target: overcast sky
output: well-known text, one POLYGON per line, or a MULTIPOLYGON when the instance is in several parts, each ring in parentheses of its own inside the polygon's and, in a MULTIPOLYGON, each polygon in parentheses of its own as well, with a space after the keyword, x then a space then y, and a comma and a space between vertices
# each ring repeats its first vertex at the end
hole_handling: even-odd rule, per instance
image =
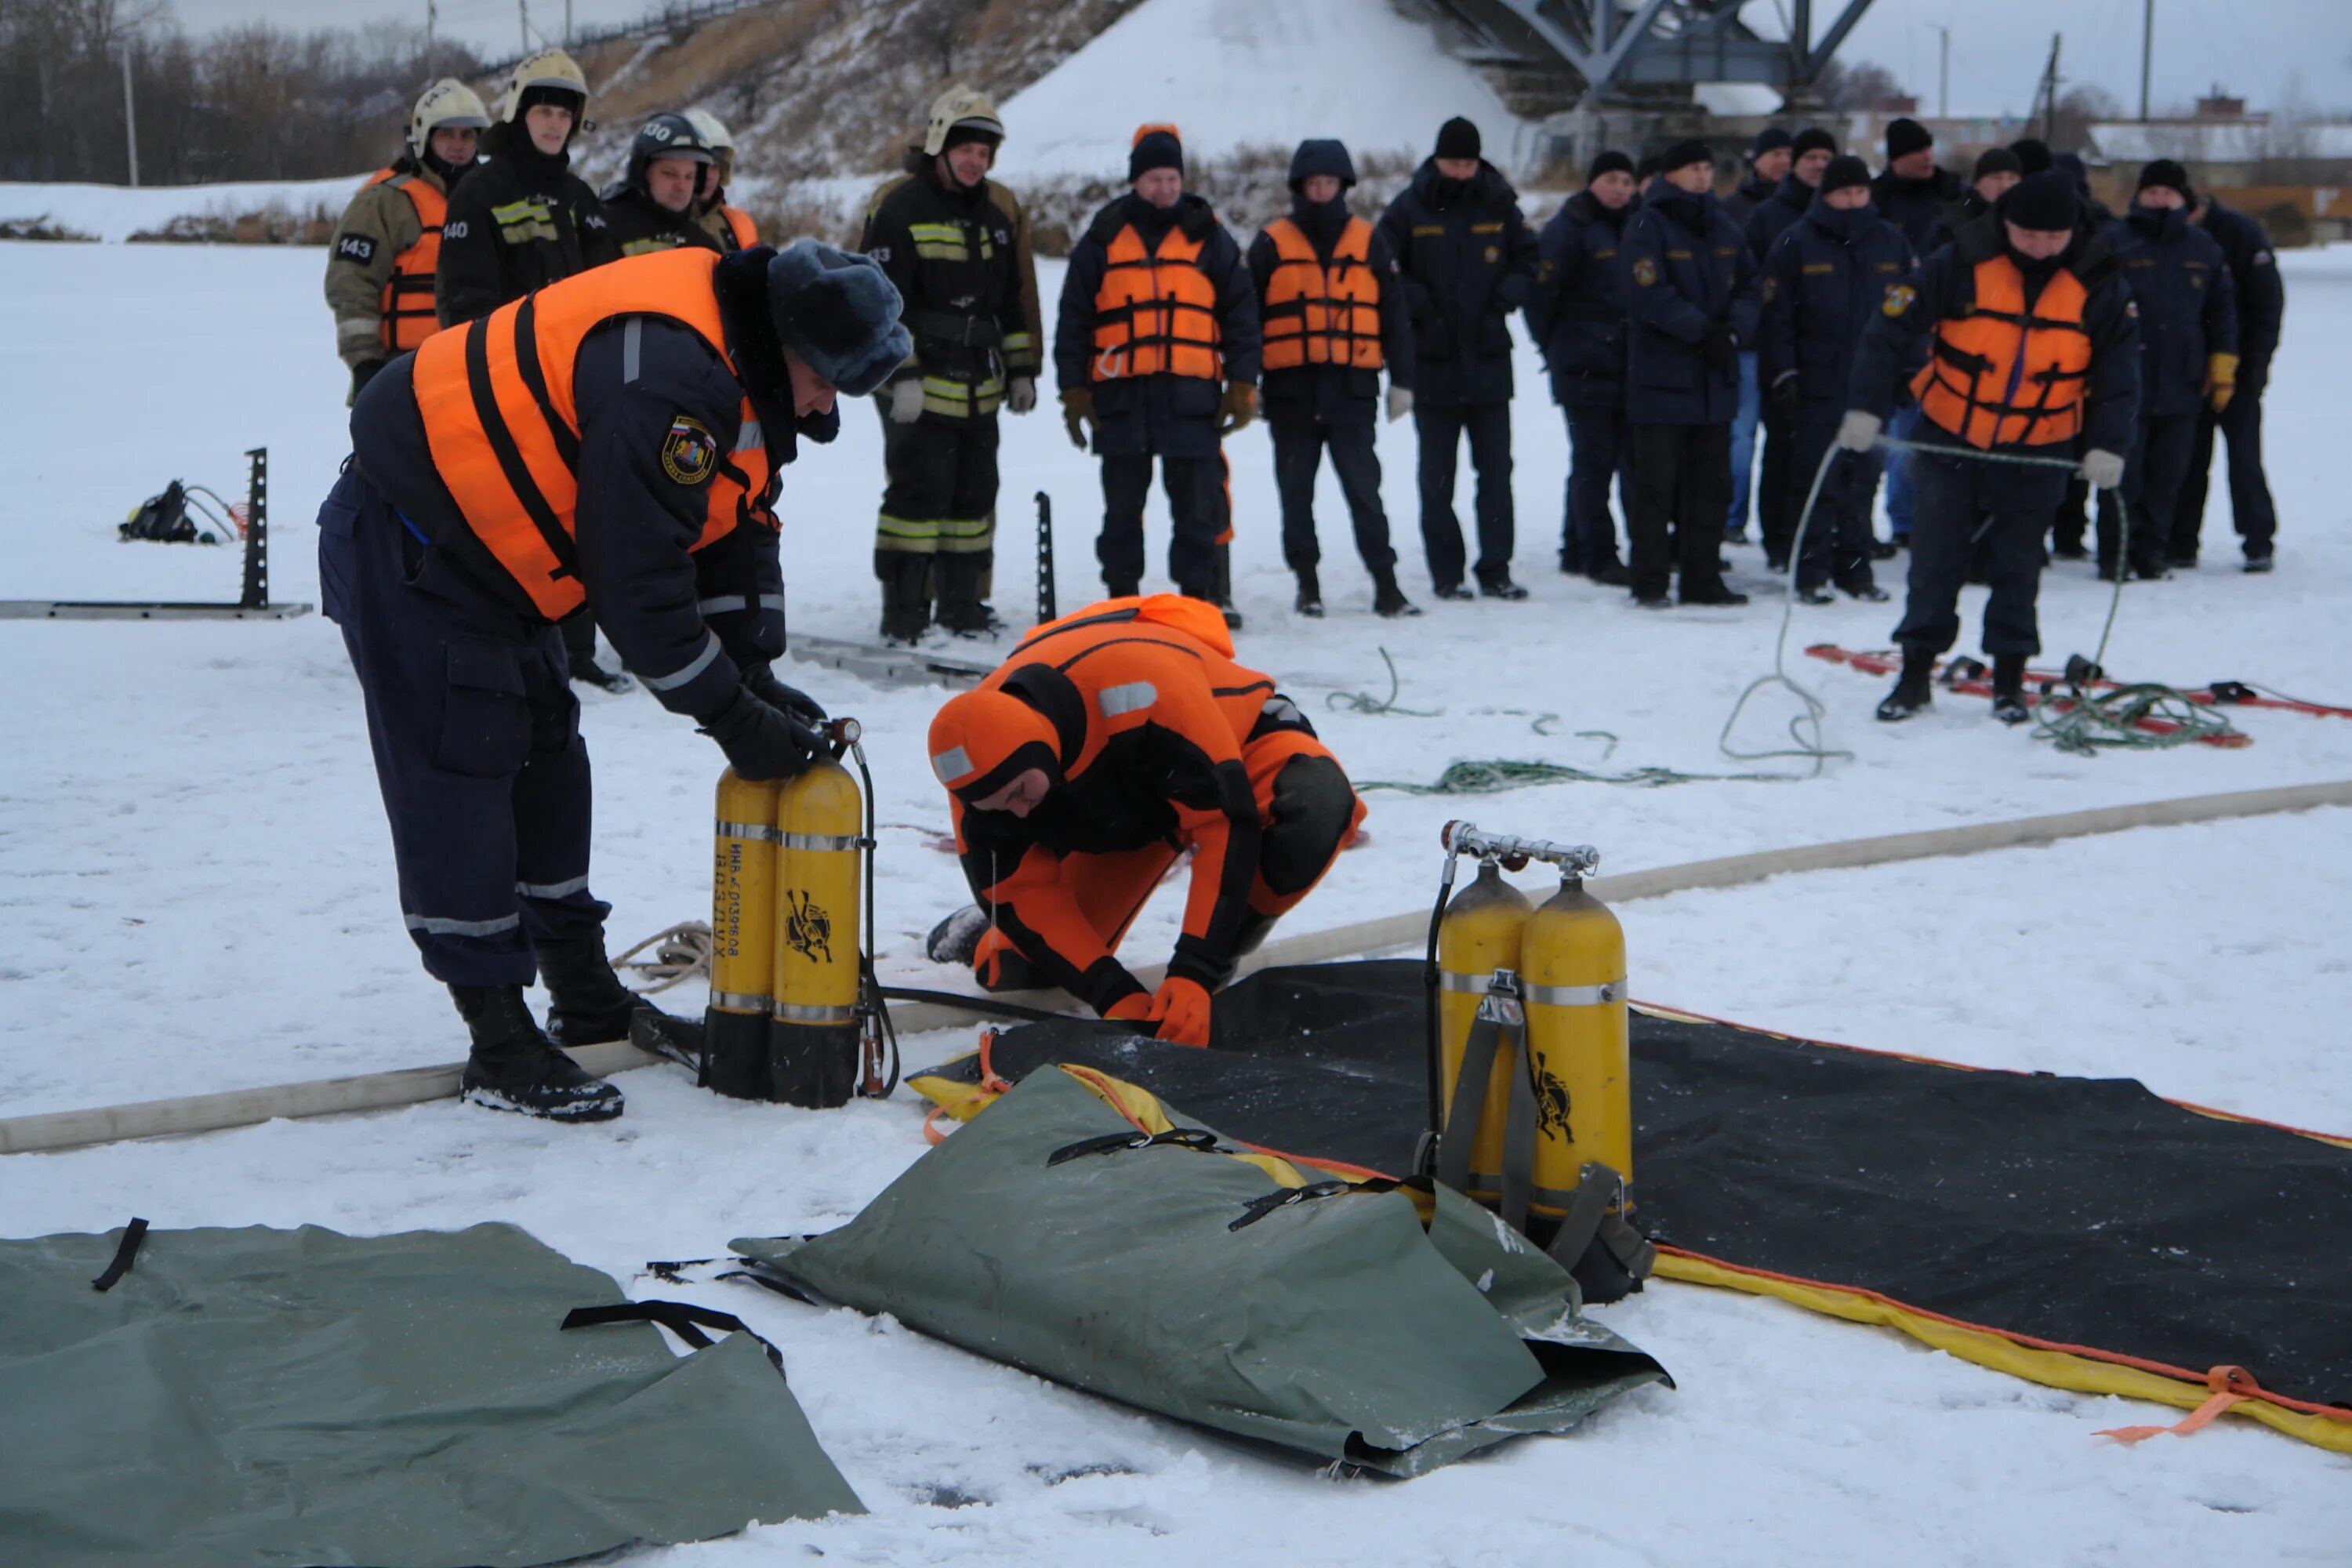
MULTIPOLYGON (((2130 111, 2137 106, 2143 0, 1875 0, 1840 53, 1848 61, 1872 60, 1890 68, 1931 113, 1937 110, 1938 24, 1950 26, 1950 108, 1954 113, 2021 112, 2028 107, 2053 30, 2064 34, 2061 73, 2072 82, 2104 86, 2130 111)), ((2156 20, 2151 99, 2155 112, 2187 104, 2217 82, 2260 108, 2276 109, 2292 94, 2312 107, 2352 115, 2352 0, 2155 0, 2156 20)), ((299 27, 385 18, 424 21, 424 0, 170 0, 182 25, 195 33, 253 18, 299 27)), ((496 56, 513 53, 521 36, 515 0, 437 0, 441 29, 496 56)), ((572 21, 580 26, 634 19, 655 8, 647 0, 572 0, 572 21)), ((533 26, 560 38, 565 10, 564 0, 525 0, 533 26)), ((1744 16, 1759 33, 1780 34, 1783 0, 1750 0, 1744 16)), ((1816 27, 1824 31, 1839 8, 1838 0, 1815 0, 1816 27)))

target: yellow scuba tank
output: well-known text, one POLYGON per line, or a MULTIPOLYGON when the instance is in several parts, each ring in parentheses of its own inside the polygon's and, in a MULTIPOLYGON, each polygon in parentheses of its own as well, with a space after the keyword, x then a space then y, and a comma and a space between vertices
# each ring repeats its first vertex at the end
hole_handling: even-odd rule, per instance
MULTIPOLYGON (((1439 923, 1437 937, 1437 1062, 1440 1078, 1439 1129, 1451 1124, 1465 1044, 1475 1017, 1496 969, 1517 970, 1521 962, 1523 932, 1534 911, 1530 900, 1503 879, 1494 859, 1485 859, 1472 883, 1450 900, 1439 923)), ((1470 1156, 1467 1194, 1486 1204, 1497 1203, 1513 1061, 1507 1052, 1497 1056, 1483 1092, 1486 1112, 1481 1116, 1470 1156)))
POLYGON ((822 754, 807 770, 777 786, 774 821, 777 839, 772 951, 772 998, 768 1052, 769 1097, 813 1108, 845 1104, 857 1089, 861 1047, 858 1019, 861 798, 856 784, 838 761, 822 754))
POLYGON ((1613 914, 1587 890, 1575 869, 1564 868, 1559 891, 1535 910, 1524 927, 1520 952, 1522 993, 1538 1114, 1530 1211, 1554 1220, 1565 1214, 1583 1166, 1598 1162, 1631 1185, 1633 1133, 1625 948, 1622 929, 1613 914))
POLYGON ((740 1098, 768 1098, 769 1022, 773 1005, 777 783, 743 781, 730 768, 723 772, 716 791, 712 891, 710 994, 705 1020, 705 1082, 718 1091, 740 1098))

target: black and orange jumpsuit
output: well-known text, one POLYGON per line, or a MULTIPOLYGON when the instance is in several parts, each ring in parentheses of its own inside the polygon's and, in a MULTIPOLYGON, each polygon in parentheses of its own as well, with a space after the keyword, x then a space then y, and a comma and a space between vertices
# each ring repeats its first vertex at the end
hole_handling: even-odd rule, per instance
POLYGON ((1169 973, 1213 990, 1230 977, 1236 959, 1316 885, 1363 818, 1365 808, 1304 715, 1265 675, 1234 663, 1230 636, 1213 606, 1171 595, 1108 600, 1036 629, 978 689, 950 700, 932 724, 933 771, 950 792, 959 852, 979 906, 992 922, 974 958, 980 984, 991 990, 1055 984, 1103 1013, 1146 989, 1112 954, 1145 901, 1182 852, 1193 854, 1190 889, 1169 973), (1045 770, 1053 788, 1026 816, 975 807, 1032 765, 1045 770))

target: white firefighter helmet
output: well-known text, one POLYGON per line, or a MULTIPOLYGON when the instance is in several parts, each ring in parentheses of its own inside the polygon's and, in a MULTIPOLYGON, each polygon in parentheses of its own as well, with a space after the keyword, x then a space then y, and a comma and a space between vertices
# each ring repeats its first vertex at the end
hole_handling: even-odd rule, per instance
POLYGON ((429 87, 415 104, 406 132, 406 144, 412 155, 421 162, 430 150, 430 138, 435 130, 442 128, 485 129, 490 122, 485 105, 468 87, 454 78, 443 78, 429 87))
POLYGON ((720 183, 724 184, 731 176, 735 148, 731 132, 715 114, 698 108, 691 108, 683 111, 685 117, 694 128, 704 145, 710 150, 719 167, 720 183))
MULTIPOLYGON (((524 58, 512 68, 499 102, 498 119, 511 123, 520 120, 520 103, 526 91, 534 87, 544 87, 577 94, 581 100, 581 111, 583 115, 589 89, 583 70, 569 54, 561 47, 549 47, 524 58)), ((587 129, 583 123, 574 129, 587 129)))
POLYGON ((926 155, 936 156, 943 151, 951 132, 960 126, 984 131, 999 143, 1004 139, 1005 129, 992 102, 982 92, 959 85, 940 96, 932 105, 921 149, 926 155))

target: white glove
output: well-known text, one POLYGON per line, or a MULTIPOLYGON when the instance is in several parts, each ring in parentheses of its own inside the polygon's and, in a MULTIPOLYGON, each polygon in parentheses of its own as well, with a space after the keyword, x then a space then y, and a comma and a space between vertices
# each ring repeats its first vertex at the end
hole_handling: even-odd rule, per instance
POLYGON ((892 423, 902 426, 916 423, 922 412, 924 396, 922 382, 919 376, 909 376, 891 384, 888 416, 892 423))
POLYGON ((2084 452, 2080 462, 2080 470, 2084 478, 2094 489, 2103 490, 2117 488, 2122 481, 2126 461, 2125 457, 2107 450, 2095 448, 2084 452))
POLYGON ((1858 453, 1867 452, 1875 445, 1883 426, 1882 418, 1862 410, 1850 409, 1844 415, 1835 438, 1837 447, 1858 453))
POLYGON ((1411 389, 1391 384, 1387 393, 1386 414, 1388 421, 1393 423, 1406 416, 1412 410, 1413 404, 1413 394, 1411 389))
POLYGON ((1014 376, 1008 382, 1004 405, 1014 415, 1026 415, 1034 408, 1036 402, 1036 391, 1034 380, 1027 376, 1014 376))

